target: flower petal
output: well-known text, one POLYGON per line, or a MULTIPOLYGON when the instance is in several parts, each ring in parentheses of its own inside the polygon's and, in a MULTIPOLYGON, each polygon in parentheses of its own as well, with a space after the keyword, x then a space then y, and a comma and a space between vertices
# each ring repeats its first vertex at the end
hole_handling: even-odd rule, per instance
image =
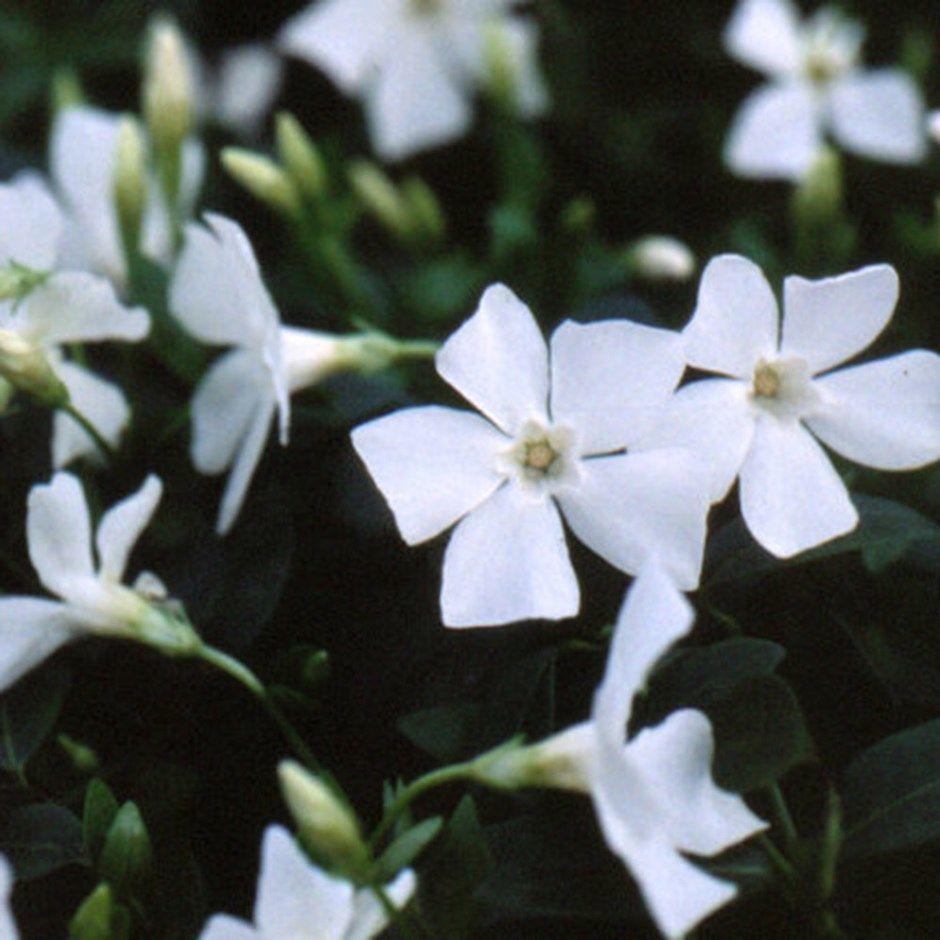
MULTIPOLYGON (((72 404, 96 429, 109 444, 116 447, 130 417, 130 410, 122 391, 114 385, 75 363, 64 361, 56 364, 55 371, 68 390, 72 404)), ((53 424, 52 453, 54 466, 59 469, 79 458, 100 456, 97 445, 83 428, 68 415, 60 411, 54 415, 53 424)))
POLYGON ((372 72, 378 58, 387 47, 397 18, 395 5, 383 0, 325 0, 306 9, 288 21, 280 31, 278 43, 282 50, 321 68, 347 95, 358 91, 372 72))
POLYGON ((793 276, 786 279, 784 287, 784 312, 780 355, 804 358, 815 375, 849 359, 869 346, 885 328, 892 317, 899 295, 899 281, 897 273, 891 265, 879 264, 836 277, 814 280, 793 276))
POLYGON ((725 160, 730 169, 740 176, 761 179, 800 180, 809 169, 822 141, 822 117, 812 88, 807 82, 766 85, 754 91, 745 99, 731 127, 725 149, 725 160))
POLYGON ((284 69, 281 58, 261 43, 251 43, 226 50, 223 54, 219 68, 214 110, 216 119, 223 124, 246 136, 252 136, 258 132, 282 86, 284 69))
MULTIPOLYGON (((56 602, 32 597, 4 596, 0 599, 0 693, 9 688, 25 674, 51 655, 75 635, 71 628, 66 605, 56 602)), ((0 912, 0 937, 8 937, 2 931, 3 919, 0 912)))
POLYGON ((247 434, 260 401, 270 398, 269 376, 258 358, 252 351, 237 349, 216 360, 197 386, 191 403, 192 435, 190 452, 194 465, 200 473, 211 475, 223 472, 235 459, 236 450, 247 434))
POLYGON ((18 175, 12 182, 0 186, 0 266, 6 266, 12 262, 39 270, 49 270, 55 266, 64 223, 60 209, 40 177, 26 173, 18 175))
POLYGON ((855 72, 838 81, 830 91, 829 105, 834 134, 841 144, 854 152, 887 162, 906 164, 917 163, 925 158, 927 150, 926 114, 922 96, 916 84, 903 70, 894 68, 855 72))
POLYGON ((161 499, 163 489, 161 480, 151 473, 139 491, 115 505, 102 516, 96 536, 100 576, 118 583, 123 579, 130 553, 143 532, 149 524, 161 499))
POLYGON ((424 30, 412 28, 395 29, 392 39, 394 53, 384 56, 366 96, 366 109, 373 145, 383 160, 398 161, 422 150, 445 144, 462 136, 471 122, 469 95, 455 72, 451 71, 447 57, 431 40, 424 30))
MULTIPOLYGON (((379 935, 388 923, 388 916, 382 903, 371 889, 362 889, 357 891, 354 900, 354 916, 352 924, 342 940, 368 940, 379 935)), ((399 873, 397 877, 384 888, 384 893, 396 909, 401 910, 407 905, 417 886, 417 879, 413 870, 407 869, 399 873)))
POLYGON ((403 538, 409 544, 416 544, 434 537, 486 500, 504 479, 495 469, 496 454, 509 448, 511 442, 482 417, 472 413, 434 406, 402 410, 360 426, 351 433, 353 445, 388 503, 403 538))
POLYGON ((714 741, 711 723, 701 711, 684 709, 673 713, 656 727, 643 730, 627 746, 628 756, 634 761, 665 811, 664 821, 674 844, 686 852, 708 856, 716 854, 765 828, 766 824, 751 812, 741 797, 718 788, 713 781, 711 771, 714 752, 714 741))
POLYGON ((584 325, 566 320, 551 337, 551 412, 553 421, 576 428, 580 451, 586 455, 614 451, 633 443, 653 427, 661 415, 685 368, 682 338, 675 332, 641 325, 625 320, 612 320, 584 325))
POLYGON ((714 503, 723 499, 734 483, 751 443, 756 418, 748 398, 748 386, 737 380, 709 379, 693 382, 680 388, 671 399, 663 415, 652 431, 635 445, 634 451, 642 451, 676 447, 692 452, 708 472, 710 500, 714 503))
POLYGON ((816 381, 824 396, 824 408, 807 420, 807 426, 829 447, 856 463, 885 470, 909 470, 921 467, 940 459, 940 355, 923 350, 915 350, 903 354, 835 372, 816 381))
POLYGON ((760 268, 751 261, 737 255, 722 255, 711 260, 703 272, 693 317, 683 332, 688 363, 698 368, 750 380, 757 361, 776 352, 778 337, 778 306, 772 291, 760 268))
POLYGON ((91 549, 91 527, 88 509, 81 485, 75 476, 65 472, 57 472, 49 484, 34 485, 28 496, 27 539, 30 559, 42 583, 51 593, 66 599, 75 580, 95 577, 91 549))
POLYGON ((244 502, 248 489, 264 450, 269 434, 275 411, 275 403, 269 399, 259 401, 246 433, 240 445, 222 497, 216 531, 220 535, 226 535, 234 524, 244 502))
POLYGON ((10 898, 13 882, 12 870, 4 857, 0 855, 0 936, 12 940, 18 940, 19 935, 10 910, 10 898))
POLYGON ((752 535, 768 551, 778 557, 787 558, 851 531, 858 524, 858 516, 844 484, 821 448, 798 422, 784 422, 768 414, 758 420, 751 449, 741 470, 739 483, 742 515, 752 535))
POLYGON ((343 940, 352 920, 353 888, 349 882, 330 876, 309 862, 288 832, 281 827, 272 825, 267 828, 263 838, 261 867, 255 910, 255 921, 261 934, 266 937, 301 937, 310 933, 311 925, 316 925, 318 940, 343 940))
POLYGON ((436 357, 437 370, 442 377, 505 432, 513 436, 527 420, 546 423, 549 385, 548 351, 542 334, 530 310, 505 285, 494 285, 484 293, 477 311, 443 344, 436 357))
POLYGON ((785 76, 797 73, 802 62, 800 13, 791 0, 741 0, 724 34, 725 47, 729 54, 746 65, 772 76, 785 76))
POLYGON ((560 492, 558 496, 566 521, 579 539, 615 567, 635 575, 647 561, 656 557, 683 590, 692 590, 697 586, 700 575, 709 503, 707 470, 688 452, 676 449, 659 450, 586 460, 581 463, 579 484, 560 492))
POLYGON ((227 915, 215 915, 208 921, 199 937, 199 940, 260 940, 261 936, 258 931, 243 921, 227 915))
POLYGON ((441 600, 444 625, 451 627, 493 626, 516 621, 538 618, 558 620, 576 615, 580 604, 579 588, 570 560, 558 511, 549 499, 531 498, 513 485, 506 485, 462 520, 453 533, 445 554, 441 600))
POLYGON ((55 274, 43 285, 31 293, 17 311, 17 320, 22 330, 47 344, 92 343, 108 340, 139 342, 148 335, 150 328, 150 315, 141 307, 130 308, 120 302, 111 283, 102 277, 80 272, 64 272, 55 274))

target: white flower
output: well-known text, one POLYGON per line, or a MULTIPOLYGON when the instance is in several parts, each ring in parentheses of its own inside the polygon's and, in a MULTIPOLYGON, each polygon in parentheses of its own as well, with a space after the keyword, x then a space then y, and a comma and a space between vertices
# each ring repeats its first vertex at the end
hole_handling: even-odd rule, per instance
POLYGON ((216 68, 210 72, 203 69, 203 82, 199 90, 200 99, 198 104, 207 116, 244 137, 256 137, 266 116, 279 93, 283 82, 283 61, 272 51, 262 44, 248 44, 224 50, 216 68))
POLYGON ((920 349, 846 369, 830 371, 868 347, 889 323, 899 295, 898 277, 891 266, 877 265, 838 277, 812 281, 790 276, 784 283, 784 317, 780 326, 776 298, 758 266, 739 256, 721 256, 709 263, 702 277, 696 310, 684 333, 687 361, 693 367, 727 376, 690 383, 676 393, 664 420, 645 443, 652 447, 679 446, 692 448, 710 468, 712 499, 721 500, 738 476, 743 519, 758 542, 778 557, 789 557, 852 530, 859 519, 846 488, 814 436, 841 455, 857 463, 884 470, 916 469, 940 458, 940 355, 920 349))
POLYGON ((940 110, 934 110, 928 116, 928 133, 934 142, 940 144, 940 110))
POLYGON ((10 907, 10 895, 13 881, 11 869, 6 859, 0 856, 0 940, 18 940, 19 934, 13 919, 10 907))
MULTIPOLYGON (((118 136, 121 124, 120 116, 87 107, 71 107, 60 112, 53 126, 50 149, 50 175, 56 194, 60 197, 65 215, 65 228, 60 267, 90 271, 109 277, 120 291, 126 285, 128 272, 120 237, 114 189, 118 136)), ((152 178, 143 218, 140 249, 144 255, 164 265, 172 260, 174 249, 171 219, 156 180, 152 178)), ((201 144, 188 139, 182 148, 182 171, 179 200, 179 212, 182 219, 191 216, 204 174, 205 155, 201 144)))
POLYGON ((346 345, 342 338, 309 330, 281 326, 278 313, 264 285, 255 255, 245 234, 236 223, 219 215, 205 214, 206 227, 191 224, 170 285, 170 309, 191 334, 204 343, 234 347, 215 362, 198 385, 192 404, 193 430, 191 456, 198 471, 214 476, 232 468, 220 508, 217 530, 224 535, 235 522, 277 412, 281 445, 288 444, 290 413, 289 394, 312 385, 347 364, 346 345))
MULTIPOLYGON (((110 340, 138 342, 149 334, 150 316, 142 309, 123 306, 109 281, 78 271, 55 273, 19 303, 0 302, 0 330, 8 331, 43 352, 54 372, 67 388, 73 404, 95 427, 107 442, 115 446, 129 418, 129 407, 119 388, 66 357, 64 347, 73 343, 95 343, 110 340)), ((41 271, 63 266, 59 248, 64 222, 58 207, 38 177, 22 176, 0 188, 0 267, 15 263, 41 271)), ((59 411, 54 417, 52 445, 54 467, 62 467, 76 459, 97 454, 97 447, 89 435, 69 416, 59 411)))
POLYGON ((460 137, 470 125, 472 90, 490 80, 488 43, 493 41, 493 26, 502 33, 501 58, 515 58, 516 105, 524 115, 534 115, 545 109, 546 99, 535 63, 536 30, 532 24, 513 16, 511 0, 322 0, 288 22, 280 34, 282 49, 323 69, 344 92, 364 99, 374 147, 385 159, 399 159, 460 137))
POLYGON ((743 105, 731 131, 725 157, 734 172, 749 177, 799 179, 807 171, 827 130, 848 150, 879 160, 897 163, 915 163, 925 156, 926 140, 922 98, 913 80, 900 68, 863 69, 858 62, 864 33, 860 26, 825 8, 803 23, 792 0, 741 0, 725 34, 725 46, 732 56, 767 75, 771 83, 753 92, 743 105))
POLYGON ((175 641, 165 620, 138 592, 122 584, 131 551, 154 514, 163 490, 159 479, 150 475, 138 492, 112 507, 101 519, 95 538, 96 569, 89 512, 81 485, 73 475, 59 471, 49 484, 33 486, 28 498, 27 539, 30 558, 43 586, 60 600, 8 595, 0 597, 0 691, 5 690, 66 642, 89 634, 139 640, 166 648, 175 641))
POLYGON ((633 270, 642 277, 650 280, 671 281, 685 281, 692 277, 696 268, 696 259, 690 248, 682 242, 672 237, 651 235, 641 238, 630 247, 628 256, 633 270))
POLYGON ((615 320, 585 325, 566 322, 553 333, 550 354, 533 315, 508 288, 497 284, 484 294, 478 311, 440 348, 436 362, 439 373, 484 415, 435 406, 409 408, 365 424, 352 433, 353 444, 389 504, 403 538, 411 545, 426 541, 458 522, 445 554, 441 600, 444 624, 455 627, 493 625, 535 617, 557 619, 577 614, 580 590, 567 551, 557 503, 576 536, 621 571, 634 572, 651 555, 657 555, 684 588, 693 589, 698 581, 705 528, 707 495, 701 471, 690 455, 673 449, 636 454, 622 452, 652 428, 683 370, 680 338, 672 332, 615 320))
MULTIPOLYGON (((227 915, 217 915, 211 918, 202 932, 200 940, 339 940, 367 940, 379 934, 388 925, 388 916, 374 892, 367 889, 358 890, 347 881, 331 876, 309 862, 287 831, 278 826, 269 826, 264 835, 253 926, 227 915)), ((405 870, 384 889, 390 901, 399 910, 406 905, 415 889, 416 879, 412 870, 405 870)))

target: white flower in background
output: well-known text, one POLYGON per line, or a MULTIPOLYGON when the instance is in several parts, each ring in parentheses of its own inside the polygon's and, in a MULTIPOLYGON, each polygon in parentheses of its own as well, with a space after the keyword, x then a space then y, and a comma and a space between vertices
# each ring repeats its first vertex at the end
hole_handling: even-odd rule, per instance
POLYGON ((681 446, 695 450, 711 473, 711 498, 721 500, 738 476, 743 519, 760 545, 779 557, 789 557, 854 529, 859 519, 846 488, 814 436, 848 460, 881 470, 910 470, 940 459, 940 355, 920 349, 837 371, 830 371, 867 348, 882 332, 892 317, 899 294, 898 276, 889 265, 877 265, 837 277, 813 281, 791 276, 785 280, 783 324, 773 292, 758 267, 744 258, 727 255, 712 260, 703 274, 696 311, 684 332, 687 360, 693 367, 728 377, 695 381, 676 392, 665 418, 645 443, 652 447, 681 446))
MULTIPOLYGON (((115 446, 129 419, 129 406, 119 388, 66 357, 65 346, 75 343, 95 343, 111 340, 137 343, 149 334, 150 316, 143 309, 126 307, 120 303, 111 284, 105 279, 77 271, 53 273, 20 302, 0 302, 0 331, 5 331, 41 353, 67 389, 73 404, 94 426, 106 441, 115 446)), ((0 185, 0 268, 16 263, 41 272, 65 266, 59 249, 65 224, 59 209, 38 177, 20 176, 12 183, 0 185)), ((58 411, 53 420, 52 454, 54 467, 61 467, 78 458, 97 454, 98 449, 91 437, 70 416, 58 411)))
MULTIPOLYGON (((73 475, 59 471, 49 484, 33 486, 28 498, 27 539, 30 558, 43 586, 60 600, 5 595, 0 598, 0 692, 8 688, 66 642, 87 635, 132 639, 171 650, 189 636, 172 631, 172 627, 142 594, 122 583, 131 551, 152 518, 162 494, 160 479, 150 475, 137 493, 120 502, 103 515, 95 536, 96 571, 89 511, 81 485, 73 475)), ((145 583, 153 584, 153 575, 145 583)))
POLYGON ((263 123, 282 87, 284 68, 282 58, 263 44, 247 44, 224 50, 216 67, 199 64, 196 105, 205 120, 212 120, 242 137, 253 138, 258 136, 263 123))
MULTIPOLYGON (((115 197, 116 159, 121 117, 91 107, 69 107, 60 112, 53 125, 50 149, 50 174, 53 187, 62 204, 66 222, 59 267, 91 271, 106 276, 121 290, 126 284, 128 272, 120 235, 115 197)), ((145 256, 167 266, 174 255, 173 231, 170 214, 156 180, 151 178, 142 223, 139 249, 145 256)), ((183 219, 191 217, 204 175, 205 154, 201 144, 191 139, 183 145, 178 213, 183 219)))
POLYGON ((472 121, 472 92, 492 81, 493 49, 497 46, 500 72, 511 71, 517 107, 522 116, 535 116, 546 108, 547 101, 536 64, 537 33, 534 24, 513 15, 511 0, 321 0, 288 22, 280 33, 280 48, 323 69, 344 93, 363 99, 374 146, 382 157, 393 161, 461 137, 472 121))
POLYGON ((931 137, 934 142, 940 144, 940 110, 931 112, 928 116, 928 131, 931 137))
POLYGON ((807 171, 827 131, 846 149, 869 158, 896 163, 915 163, 925 156, 924 108, 919 89, 901 68, 864 69, 859 63, 864 30, 832 9, 822 9, 803 23, 792 0, 741 0, 724 36, 727 52, 744 64, 764 73, 771 81, 747 98, 732 128, 726 150, 727 163, 737 174, 759 178, 799 179, 807 171))
POLYGON ((627 256, 630 267, 637 275, 651 281, 670 281, 681 282, 690 279, 696 270, 696 258, 690 248, 684 243, 670 236, 651 235, 641 238, 629 247, 627 256))
POLYGON ((18 940, 19 934, 13 919, 10 907, 10 897, 13 881, 12 872, 6 859, 0 856, 0 940, 18 940))
MULTIPOLYGON (((263 837, 261 865, 254 911, 254 926, 225 914, 211 917, 199 940, 342 940, 367 940, 378 935, 388 924, 388 916, 375 893, 367 889, 357 889, 349 882, 330 875, 309 862, 288 832, 279 826, 269 826, 263 837)), ((399 910, 406 906, 416 887, 416 879, 412 870, 405 870, 384 889, 392 905, 399 910)))
POLYGON ((170 286, 170 309, 192 335, 206 344, 234 347, 215 362, 197 387, 192 404, 193 429, 191 455, 198 471, 214 476, 232 468, 220 508, 217 530, 224 535, 235 522, 277 413, 280 443, 285 446, 289 440, 290 394, 308 387, 349 364, 349 345, 344 338, 304 329, 281 326, 279 315, 264 285, 255 255, 244 231, 234 222, 219 215, 205 214, 206 227, 191 223, 170 286))
POLYGON ((501 787, 546 786, 587 793, 592 797, 601 828, 610 849, 624 861, 636 880, 658 928, 668 937, 681 937, 737 894, 735 886, 704 872, 685 858, 684 853, 712 857, 766 827, 738 796, 717 788, 710 775, 715 743, 710 722, 702 712, 690 709, 677 710, 660 724, 625 740, 634 702, 661 656, 692 628, 693 610, 667 574, 656 563, 645 566, 631 587, 616 623, 604 677, 595 695, 591 718, 533 746, 493 751, 477 760, 480 781, 501 787))
POLYGON ((404 409, 353 430, 353 445, 389 504, 403 538, 410 544, 424 542, 457 523, 445 554, 441 600, 444 624, 454 627, 495 625, 535 617, 557 619, 576 615, 580 602, 578 583, 568 555, 558 507, 577 537, 614 566, 631 573, 655 554, 686 590, 698 585, 708 500, 704 472, 690 455, 673 449, 637 454, 622 452, 652 428, 684 370, 679 335, 620 319, 583 325, 567 321, 552 334, 550 354, 534 317, 506 286, 496 285, 484 294, 478 311, 438 351, 437 372, 484 414, 433 406, 404 409))

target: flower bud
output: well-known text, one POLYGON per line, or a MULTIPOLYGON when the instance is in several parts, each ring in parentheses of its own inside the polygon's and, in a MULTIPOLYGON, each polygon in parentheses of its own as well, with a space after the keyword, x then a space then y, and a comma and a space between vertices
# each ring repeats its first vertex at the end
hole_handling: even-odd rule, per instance
POLYGON ((798 224, 820 225, 828 223, 841 217, 843 201, 843 184, 842 161, 838 153, 827 145, 820 148, 809 169, 796 188, 793 198, 793 212, 798 224))
POLYGON ((53 115, 57 115, 67 108, 79 106, 85 103, 85 99, 79 79, 73 70, 65 68, 55 70, 52 80, 50 96, 53 115))
POLYGON ((354 193, 363 207, 374 216, 376 220, 396 238, 406 243, 412 241, 414 234, 413 223, 409 209, 397 187, 383 170, 375 164, 364 160, 356 160, 351 163, 348 170, 348 177, 354 193))
POLYGON ((15 388, 34 397, 42 404, 51 408, 59 408, 69 403, 69 394, 64 385, 54 372, 43 350, 13 331, 0 329, 0 376, 15 388))
POLYGON ((147 194, 146 150, 141 128, 135 119, 126 116, 121 122, 118 132, 112 184, 120 232, 125 251, 130 256, 138 247, 147 194))
POLYGON ((440 203, 432 189, 420 177, 408 177, 401 186, 401 194, 413 223, 415 233, 433 244, 441 241, 446 232, 446 221, 440 203))
POLYGON ((223 150, 221 154, 222 165, 232 178, 252 195, 278 213, 294 218, 300 212, 300 198, 296 187, 287 173, 270 158, 239 148, 230 147, 223 150))
POLYGON ((174 21, 166 17, 158 17, 151 27, 145 62, 145 70, 142 93, 144 117, 156 151, 165 155, 178 154, 191 129, 195 110, 195 98, 194 81, 182 34, 174 21))
POLYGON ((284 800, 297 826, 300 838, 310 851, 341 871, 356 870, 369 855, 361 836, 359 824, 352 812, 328 785, 293 761, 285 760, 278 766, 278 775, 284 800))
POLYGON ((935 143, 940 144, 940 110, 931 112, 928 116, 927 123, 929 134, 935 143))
POLYGON ((14 394, 14 390, 11 384, 5 379, 0 376, 0 417, 5 412, 14 394))
POLYGON ((281 163, 301 193, 311 199, 316 199, 323 195, 327 185, 327 170, 321 154, 294 116, 283 111, 276 118, 276 136, 277 152, 281 163))
POLYGON ((668 236, 647 236, 634 243, 628 250, 628 263, 635 274, 648 280, 661 281, 686 281, 693 275, 696 267, 696 260, 691 250, 683 242, 668 236))

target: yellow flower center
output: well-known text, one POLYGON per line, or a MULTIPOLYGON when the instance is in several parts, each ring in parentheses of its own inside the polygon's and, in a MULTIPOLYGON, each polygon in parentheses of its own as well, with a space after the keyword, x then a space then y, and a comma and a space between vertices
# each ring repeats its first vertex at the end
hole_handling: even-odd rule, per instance
POLYGON ((440 12, 443 8, 445 0, 409 0, 411 10, 416 14, 422 16, 429 16, 440 12))
POLYGON ((765 398, 776 398, 780 392, 781 386, 781 380, 777 371, 772 367, 768 365, 761 365, 755 370, 753 387, 755 395, 765 398))
POLYGON ((526 467, 538 472, 547 473, 554 463, 558 456, 556 452, 546 439, 526 444, 524 462, 526 467))

